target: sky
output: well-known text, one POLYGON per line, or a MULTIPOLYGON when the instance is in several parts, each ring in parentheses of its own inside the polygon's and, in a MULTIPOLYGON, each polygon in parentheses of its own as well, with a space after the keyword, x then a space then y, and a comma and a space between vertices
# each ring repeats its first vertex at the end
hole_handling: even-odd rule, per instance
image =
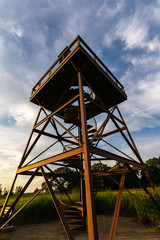
MULTIPOLYGON (((135 0, 131 1, 125 0, 78 0, 13 0, 1 0, 0 3, 0 184, 8 189, 11 183, 20 160, 26 144, 39 108, 29 101, 32 88, 44 73, 57 58, 59 54, 66 46, 70 44, 77 35, 80 35, 98 56, 113 73, 124 86, 128 99, 119 106, 144 161, 160 155, 160 16, 160 0, 135 0)), ((24 184, 22 179, 19 185, 24 184)))

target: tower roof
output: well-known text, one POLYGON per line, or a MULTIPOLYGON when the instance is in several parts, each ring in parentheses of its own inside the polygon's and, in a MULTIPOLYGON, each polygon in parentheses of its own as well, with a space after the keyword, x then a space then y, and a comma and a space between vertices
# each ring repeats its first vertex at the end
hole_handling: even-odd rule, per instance
POLYGON ((85 86, 86 84, 95 94, 98 100, 108 109, 126 100, 127 98, 123 85, 120 83, 112 73, 90 48, 84 41, 80 36, 77 36, 71 44, 62 51, 58 58, 35 85, 32 90, 30 101, 38 105, 42 106, 51 111, 60 106, 66 101, 74 97, 77 93, 76 86, 78 86, 77 77, 77 72, 80 70, 82 74, 85 86))

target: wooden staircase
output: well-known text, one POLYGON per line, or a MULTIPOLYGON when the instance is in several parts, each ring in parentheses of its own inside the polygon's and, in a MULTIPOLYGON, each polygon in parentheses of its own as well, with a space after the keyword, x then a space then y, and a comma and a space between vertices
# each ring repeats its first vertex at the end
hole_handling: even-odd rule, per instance
POLYGON ((65 210, 64 211, 64 215, 67 220, 67 222, 69 225, 71 230, 74 231, 84 231, 86 229, 84 216, 83 215, 83 207, 81 203, 80 202, 76 202, 74 206, 73 205, 71 206, 67 206, 65 210))
POLYGON ((71 231, 82 231, 86 230, 85 218, 82 203, 80 202, 76 202, 72 205, 71 205, 64 203, 60 198, 60 202, 64 215, 65 219, 66 217, 67 222, 70 227, 71 231))

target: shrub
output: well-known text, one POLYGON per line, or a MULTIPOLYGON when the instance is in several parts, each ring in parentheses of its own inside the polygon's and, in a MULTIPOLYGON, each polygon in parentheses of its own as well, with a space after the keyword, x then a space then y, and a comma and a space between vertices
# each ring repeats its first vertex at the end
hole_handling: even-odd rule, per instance
MULTIPOLYGON (((139 193, 136 197, 134 203, 138 218, 138 219, 144 223, 149 224, 155 227, 160 230, 160 213, 150 197, 150 196, 144 193, 139 193)), ((152 193, 152 195, 155 199, 160 206, 160 197, 158 193, 152 193)))

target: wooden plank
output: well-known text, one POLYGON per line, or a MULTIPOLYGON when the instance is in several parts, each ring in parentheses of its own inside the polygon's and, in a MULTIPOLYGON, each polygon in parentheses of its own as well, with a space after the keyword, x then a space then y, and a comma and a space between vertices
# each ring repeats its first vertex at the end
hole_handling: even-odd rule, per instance
POLYGON ((26 171, 39 167, 43 166, 47 164, 49 164, 56 161, 59 161, 72 156, 77 155, 83 152, 83 147, 80 147, 76 148, 70 151, 56 155, 45 159, 29 165, 18 169, 17 171, 17 175, 18 174, 22 172, 26 171))

